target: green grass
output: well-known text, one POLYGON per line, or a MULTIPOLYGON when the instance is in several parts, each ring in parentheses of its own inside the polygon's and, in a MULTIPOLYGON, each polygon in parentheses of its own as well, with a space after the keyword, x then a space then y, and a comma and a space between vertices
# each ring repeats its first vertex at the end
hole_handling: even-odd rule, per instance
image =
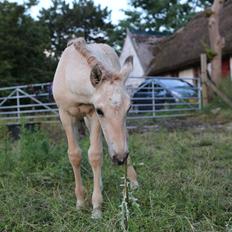
MULTIPOLYGON (((155 133, 133 134, 129 138, 130 150, 138 175, 140 186, 133 194, 138 200, 140 208, 130 208, 129 231, 153 231, 157 232, 162 231, 232 231, 232 132, 227 132, 210 130, 202 132, 193 131, 169 131, 163 130, 155 133)), ((5 130, 1 129, 0 138, 0 231, 50 231, 76 231, 80 232, 97 231, 101 232, 120 231, 120 205, 122 197, 121 178, 123 174, 123 168, 112 165, 105 150, 104 159, 103 175, 104 191, 103 219, 96 221, 91 219, 91 210, 92 174, 87 158, 88 141, 85 137, 81 142, 83 153, 82 174, 86 192, 87 208, 79 213, 75 208, 74 181, 71 167, 66 154, 67 147, 64 139, 52 130, 48 133, 43 130, 39 130, 32 133, 24 130, 19 141, 11 141, 5 130)))

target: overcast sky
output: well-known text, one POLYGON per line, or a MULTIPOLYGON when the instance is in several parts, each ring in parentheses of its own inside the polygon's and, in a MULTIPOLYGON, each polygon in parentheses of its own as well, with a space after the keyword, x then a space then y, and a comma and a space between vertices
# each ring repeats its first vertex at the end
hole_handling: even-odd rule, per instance
MULTIPOLYGON (((127 9, 128 5, 128 0, 94 0, 94 1, 96 5, 100 4, 103 8, 106 7, 108 7, 112 12, 111 14, 111 18, 113 23, 117 23, 118 21, 118 20, 122 19, 124 15, 121 9, 127 9)), ((42 0, 38 1, 40 2, 38 6, 33 7, 31 11, 32 16, 35 17, 38 15, 39 11, 42 7, 44 8, 48 8, 51 4, 51 0, 42 0)), ((8 0, 11 2, 16 2, 20 3, 20 4, 24 2, 24 0, 8 0)), ((66 0, 66 2, 72 2, 72 0, 66 0)))

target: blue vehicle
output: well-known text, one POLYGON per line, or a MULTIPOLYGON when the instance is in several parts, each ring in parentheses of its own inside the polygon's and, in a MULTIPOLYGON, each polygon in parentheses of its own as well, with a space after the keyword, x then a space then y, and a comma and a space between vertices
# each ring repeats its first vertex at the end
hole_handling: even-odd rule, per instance
POLYGON ((193 85, 181 79, 161 78, 150 78, 146 80, 142 84, 141 83, 134 93, 132 97, 133 109, 141 111, 149 111, 162 109, 168 107, 182 103, 189 104, 191 105, 197 102, 197 94, 198 96, 197 89, 193 85))

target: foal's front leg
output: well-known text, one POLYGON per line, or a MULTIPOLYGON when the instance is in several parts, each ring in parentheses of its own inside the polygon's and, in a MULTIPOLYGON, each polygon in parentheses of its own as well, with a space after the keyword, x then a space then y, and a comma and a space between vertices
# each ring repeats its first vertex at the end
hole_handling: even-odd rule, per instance
POLYGON ((101 129, 100 124, 98 120, 96 115, 95 114, 91 117, 88 117, 88 122, 90 133, 90 146, 88 152, 88 156, 90 164, 91 165, 94 177, 94 183, 92 199, 93 210, 92 213, 92 218, 96 219, 101 218, 102 210, 101 212, 102 203, 103 199, 102 198, 101 188, 102 182, 101 177, 102 157, 102 146, 101 129))
POLYGON ((127 162, 128 165, 127 170, 127 174, 128 178, 130 181, 130 185, 132 189, 137 189, 139 186, 137 179, 137 175, 133 166, 130 156, 129 155, 127 162))
POLYGON ((68 143, 68 151, 69 159, 73 169, 75 180, 75 192, 77 200, 76 205, 77 209, 78 209, 84 206, 84 194, 81 176, 81 172, 80 167, 82 157, 81 150, 76 140, 77 134, 77 122, 76 118, 70 115, 66 112, 62 110, 59 110, 60 117, 65 131, 68 143))

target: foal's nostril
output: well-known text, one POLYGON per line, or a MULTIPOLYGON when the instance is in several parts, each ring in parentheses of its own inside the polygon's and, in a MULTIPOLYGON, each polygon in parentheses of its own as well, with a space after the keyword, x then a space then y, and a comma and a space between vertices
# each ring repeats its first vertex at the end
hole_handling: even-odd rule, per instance
POLYGON ((129 153, 126 153, 126 155, 123 160, 119 161, 119 165, 120 165, 124 164, 128 157, 129 153))
POLYGON ((118 160, 115 154, 114 156, 113 154, 112 158, 112 162, 115 164, 119 163, 118 162, 118 160))
POLYGON ((113 163, 119 165, 120 165, 124 164, 128 157, 129 153, 125 153, 127 154, 123 157, 125 158, 120 159, 119 160, 117 155, 114 155, 112 158, 113 163))
POLYGON ((118 160, 118 163, 116 164, 120 165, 124 164, 124 161, 122 160, 118 160))

